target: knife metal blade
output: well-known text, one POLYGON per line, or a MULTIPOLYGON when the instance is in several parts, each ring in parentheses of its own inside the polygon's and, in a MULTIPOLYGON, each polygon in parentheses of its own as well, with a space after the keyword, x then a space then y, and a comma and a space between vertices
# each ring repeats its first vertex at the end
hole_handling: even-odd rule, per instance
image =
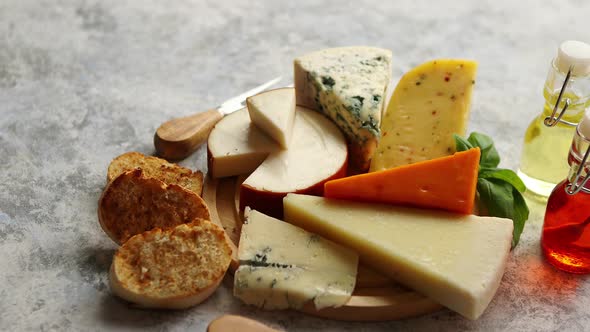
POLYGON ((184 117, 170 120, 162 124, 156 131, 154 138, 154 144, 158 155, 169 160, 180 160, 185 158, 191 154, 202 144, 206 142, 210 133, 213 128, 224 116, 241 109, 245 107, 246 98, 268 89, 272 87, 281 81, 283 77, 279 76, 269 81, 229 99, 216 108, 184 117))
POLYGON ((217 108, 224 116, 236 111, 244 107, 245 107, 245 102, 247 98, 258 93, 266 90, 280 82, 282 80, 282 76, 278 76, 252 89, 246 91, 225 101, 220 105, 217 108))

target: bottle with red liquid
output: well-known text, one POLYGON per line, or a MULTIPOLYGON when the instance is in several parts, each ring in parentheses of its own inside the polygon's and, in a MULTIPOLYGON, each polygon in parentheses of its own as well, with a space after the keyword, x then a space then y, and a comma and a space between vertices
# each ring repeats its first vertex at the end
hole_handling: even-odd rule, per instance
POLYGON ((590 114, 587 110, 575 131, 568 158, 570 169, 568 177, 556 186, 549 197, 545 215, 541 241, 542 250, 545 257, 556 268, 573 273, 590 273, 590 147, 590 114))

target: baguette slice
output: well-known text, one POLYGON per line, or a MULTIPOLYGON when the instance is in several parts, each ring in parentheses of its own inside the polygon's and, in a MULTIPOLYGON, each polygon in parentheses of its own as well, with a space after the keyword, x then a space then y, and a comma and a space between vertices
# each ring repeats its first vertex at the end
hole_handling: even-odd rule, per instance
POLYGON ((232 251, 222 228, 207 220, 195 219, 192 223, 178 225, 174 228, 166 230, 156 229, 136 235, 123 244, 115 254, 109 275, 110 286, 114 294, 141 307, 150 308, 181 309, 196 305, 208 298, 218 287, 230 264, 232 251))
POLYGON ((189 169, 156 157, 144 155, 138 152, 128 152, 115 158, 109 165, 107 175, 107 182, 110 182, 124 172, 138 168, 142 169, 146 177, 150 177, 158 179, 167 184, 176 184, 201 196, 203 188, 203 173, 200 171, 193 171, 189 169))
POLYGON ((196 218, 210 219, 210 214, 207 205, 200 196, 177 185, 172 184, 168 185, 158 179, 146 177, 140 168, 123 173, 113 180, 105 189, 99 201, 98 214, 100 225, 110 238, 120 245, 135 235, 158 227, 164 229, 171 228, 177 225, 190 222, 196 218))

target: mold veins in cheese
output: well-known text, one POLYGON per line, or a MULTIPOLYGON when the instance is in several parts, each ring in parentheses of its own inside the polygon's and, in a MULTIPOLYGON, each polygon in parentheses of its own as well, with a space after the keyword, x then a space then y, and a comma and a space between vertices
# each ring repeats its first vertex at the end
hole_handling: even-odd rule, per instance
POLYGON ((246 102, 251 121, 266 134, 274 139, 281 147, 286 149, 291 138, 295 114, 295 94, 293 88, 281 88, 263 92, 254 96, 247 98, 246 102))
POLYGON ((286 221, 346 246, 358 252, 362 262, 468 318, 477 319, 488 306, 500 284, 511 245, 513 225, 510 219, 453 214, 448 212, 337 200, 304 195, 290 194, 284 198, 285 217, 286 221))
POLYGON ((246 108, 225 116, 211 131, 208 141, 208 168, 209 176, 216 178, 247 174, 252 172, 267 158, 270 153, 282 150, 280 146, 253 124, 251 122, 246 108))
POLYGON ((338 307, 347 303, 351 296, 355 286, 358 261, 358 256, 355 252, 295 226, 267 216, 254 210, 245 209, 246 222, 242 228, 238 253, 240 265, 234 276, 234 295, 246 303, 266 309, 285 309, 290 308, 299 309, 307 302, 312 301, 317 309, 328 307, 338 307))
POLYGON ((333 120, 347 136, 351 149, 351 164, 355 169, 363 171, 367 170, 380 136, 380 126, 382 113, 386 96, 386 91, 391 78, 391 51, 379 48, 369 47, 344 47, 321 50, 301 56, 294 61, 294 76, 297 104, 319 111, 333 120))
POLYGON ((257 169, 242 183, 240 191, 240 204, 241 210, 247 206, 277 218, 282 218, 283 208, 282 199, 288 193, 302 193, 322 196, 325 182, 345 176, 347 164, 347 148, 345 138, 336 126, 326 117, 314 111, 301 107, 297 107, 296 112, 292 140, 288 149, 271 153, 257 169))
POLYGON ((382 137, 371 162, 370 171, 376 171, 453 154, 455 150, 455 144, 453 134, 464 136, 469 115, 471 98, 478 63, 469 60, 451 59, 440 59, 425 63, 411 70, 403 76, 395 89, 383 118, 381 128, 382 137))

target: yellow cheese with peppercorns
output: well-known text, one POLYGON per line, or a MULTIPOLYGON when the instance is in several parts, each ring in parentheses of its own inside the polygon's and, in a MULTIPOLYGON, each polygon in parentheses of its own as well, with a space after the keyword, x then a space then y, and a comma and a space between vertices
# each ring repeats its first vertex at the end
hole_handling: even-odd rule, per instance
POLYGON ((381 132, 382 136, 371 162, 370 171, 376 171, 436 158, 452 154, 456 151, 453 134, 464 136, 469 115, 472 92, 476 74, 477 66, 476 61, 456 59, 440 59, 427 62, 413 69, 404 75, 395 89, 381 124, 381 132))

